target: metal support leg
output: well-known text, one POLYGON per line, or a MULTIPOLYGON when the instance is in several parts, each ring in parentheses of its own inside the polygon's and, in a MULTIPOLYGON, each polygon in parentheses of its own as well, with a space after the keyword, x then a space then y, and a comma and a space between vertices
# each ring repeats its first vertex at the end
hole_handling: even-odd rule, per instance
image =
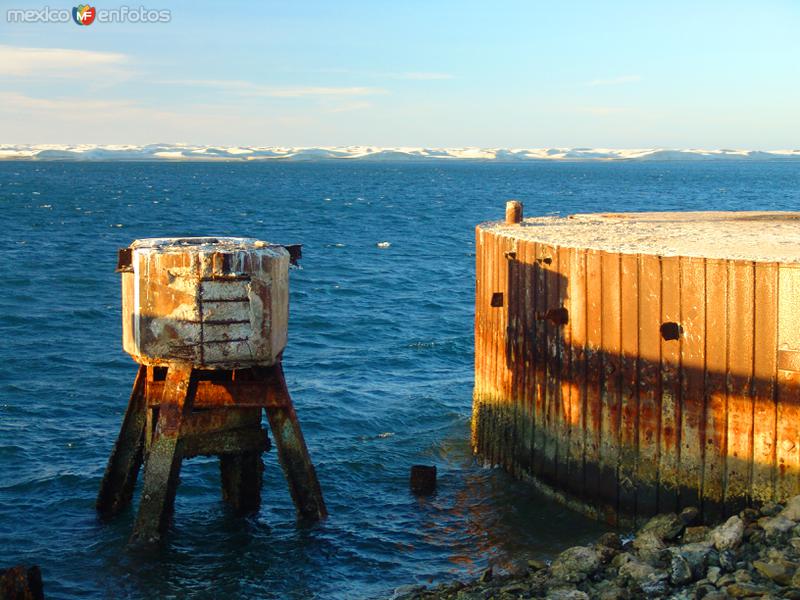
POLYGON ((316 472, 309 455, 285 381, 282 367, 279 363, 274 368, 273 376, 267 378, 267 394, 278 401, 269 403, 273 406, 265 409, 277 448, 279 460, 286 477, 290 492, 298 513, 301 517, 315 521, 325 518, 327 514, 316 472))
POLYGON ((130 504, 138 473, 142 463, 146 414, 145 389, 146 367, 141 365, 138 370, 129 402, 119 434, 107 465, 96 503, 96 508, 102 518, 109 518, 115 516, 130 504))
POLYGON ((223 498, 237 513, 250 513, 255 512, 260 508, 262 477, 264 467, 260 452, 249 452, 251 453, 220 455, 220 464, 223 498))
POLYGON ((197 387, 197 375, 190 364, 171 364, 168 369, 154 437, 149 449, 145 466, 142 494, 138 513, 131 540, 133 542, 156 543, 165 531, 172 513, 182 459, 180 432, 182 422, 191 410, 197 387))

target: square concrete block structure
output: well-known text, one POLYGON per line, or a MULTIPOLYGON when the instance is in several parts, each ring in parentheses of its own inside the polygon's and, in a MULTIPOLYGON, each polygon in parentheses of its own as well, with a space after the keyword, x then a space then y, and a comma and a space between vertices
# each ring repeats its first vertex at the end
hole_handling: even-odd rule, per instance
POLYGON ((580 214, 563 217, 522 218, 521 207, 510 206, 505 221, 480 224, 476 231, 475 377, 472 449, 488 463, 499 465, 576 508, 610 522, 628 522, 691 505, 699 507, 708 521, 751 503, 785 499, 800 492, 800 213, 726 212, 580 214))
POLYGON ((308 519, 322 519, 327 511, 284 378, 280 359, 287 342, 289 250, 283 246, 247 238, 213 238, 163 238, 138 240, 119 252, 118 270, 122 276, 123 347, 140 365, 122 427, 105 472, 96 508, 104 518, 113 516, 129 505, 140 466, 144 462, 144 481, 133 537, 136 541, 158 541, 168 525, 174 501, 182 459, 200 455, 219 455, 223 498, 240 513, 259 509, 263 464, 260 455, 271 446, 261 423, 261 414, 265 410, 298 515, 308 519))

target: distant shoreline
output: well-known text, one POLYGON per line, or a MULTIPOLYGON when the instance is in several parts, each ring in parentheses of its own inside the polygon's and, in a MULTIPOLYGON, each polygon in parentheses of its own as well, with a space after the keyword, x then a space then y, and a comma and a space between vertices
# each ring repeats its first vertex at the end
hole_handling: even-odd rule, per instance
POLYGON ((721 149, 717 150, 695 149, 612 149, 580 148, 445 148, 399 147, 387 148, 368 146, 324 147, 257 147, 203 146, 183 144, 119 145, 28 145, 0 144, 0 161, 96 162, 245 162, 281 161, 296 162, 350 161, 388 162, 455 161, 516 163, 571 162, 620 162, 731 161, 800 161, 800 150, 751 150, 721 149))

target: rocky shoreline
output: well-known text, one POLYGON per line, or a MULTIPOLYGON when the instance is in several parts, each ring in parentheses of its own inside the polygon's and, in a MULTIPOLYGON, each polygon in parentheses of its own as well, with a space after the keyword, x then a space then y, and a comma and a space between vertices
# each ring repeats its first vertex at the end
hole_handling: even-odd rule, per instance
POLYGON ((477 580, 466 583, 441 584, 435 587, 406 586, 395 591, 392 600, 507 600, 530 599, 565 600, 625 600, 629 599, 722 600, 730 598, 800 599, 800 496, 795 496, 784 505, 769 502, 758 509, 747 508, 713 528, 696 524, 700 512, 695 508, 686 508, 679 514, 662 514, 652 518, 631 538, 621 538, 615 533, 605 533, 593 545, 570 547, 549 563, 530 561, 526 567, 512 574, 495 575, 490 568, 477 580))

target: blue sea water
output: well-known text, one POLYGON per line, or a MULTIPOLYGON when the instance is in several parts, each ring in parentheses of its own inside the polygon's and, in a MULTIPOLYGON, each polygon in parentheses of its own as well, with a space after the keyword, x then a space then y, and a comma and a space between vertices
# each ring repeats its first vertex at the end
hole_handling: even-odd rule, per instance
POLYGON ((506 198, 522 199, 527 215, 626 210, 797 209, 800 205, 800 164, 778 162, 504 163, 430 162, 186 163, 0 163, 0 565, 40 564, 48 598, 369 598, 389 596, 395 586, 465 577, 493 564, 507 566, 528 557, 549 558, 566 547, 594 538, 604 528, 548 501, 496 469, 487 469, 471 458, 468 444, 472 378, 472 324, 474 293, 474 224, 501 217, 506 198), (115 274, 116 249, 141 236, 238 235, 304 245, 303 269, 291 272, 290 342, 284 357, 287 377, 331 515, 317 526, 299 526, 274 452, 267 455, 262 510, 245 520, 232 515, 221 501, 217 461, 199 458, 184 462, 173 524, 165 547, 145 556, 124 549, 134 515, 130 510, 108 525, 95 518, 94 499, 125 408, 136 366, 120 347, 119 275, 115 274), (438 494, 419 500, 408 492, 408 469, 415 463, 436 464, 439 470, 438 494))

